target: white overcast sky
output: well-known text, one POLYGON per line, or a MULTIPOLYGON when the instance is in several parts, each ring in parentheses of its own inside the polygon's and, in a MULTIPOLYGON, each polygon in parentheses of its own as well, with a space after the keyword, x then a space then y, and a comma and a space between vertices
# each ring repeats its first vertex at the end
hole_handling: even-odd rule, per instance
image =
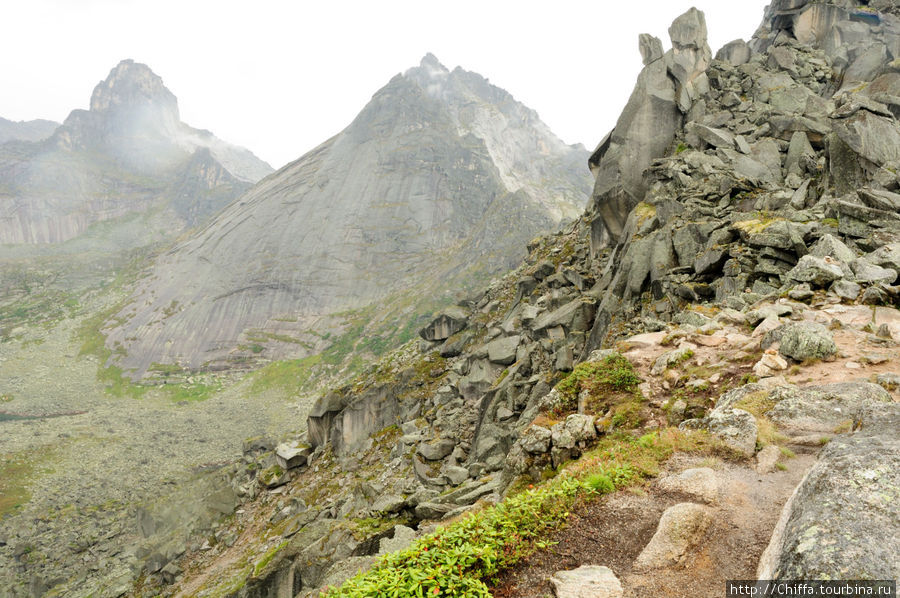
POLYGON ((449 69, 457 66, 480 73, 530 107, 567 143, 582 143, 591 149, 615 123, 641 66, 636 37, 644 31, 660 37, 668 49, 668 24, 693 5, 705 12, 713 51, 735 38, 749 39, 761 21, 766 0, 643 0, 636 2, 544 0, 358 1, 256 0, 12 0, 3 3, 0 39, 0 116, 13 120, 47 119, 62 121, 73 108, 87 108, 92 89, 124 57, 148 64, 178 98, 182 121, 249 149, 278 169, 344 128, 378 89, 394 75, 416 65, 424 54, 432 51, 449 69))

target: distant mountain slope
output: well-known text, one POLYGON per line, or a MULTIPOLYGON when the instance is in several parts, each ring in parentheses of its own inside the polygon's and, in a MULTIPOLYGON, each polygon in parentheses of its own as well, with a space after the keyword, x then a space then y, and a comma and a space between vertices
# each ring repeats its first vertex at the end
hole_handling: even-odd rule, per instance
POLYGON ((0 243, 59 243, 81 235, 92 224, 155 208, 169 210, 177 203, 170 225, 173 233, 203 220, 273 170, 247 150, 225 143, 207 131, 195 130, 180 121, 176 98, 147 66, 125 59, 93 91, 89 110, 74 110, 52 136, 40 141, 14 141, 0 146, 0 243), (208 167, 198 170, 197 160, 206 161, 208 167), (182 193, 189 187, 193 195, 186 197, 182 193), (194 179, 185 187, 185 177, 194 179))
POLYGON ((60 125, 56 122, 40 119, 16 122, 0 117, 0 145, 9 141, 30 141, 34 142, 43 140, 51 136, 60 125))
POLYGON ((525 243, 537 234, 581 213, 590 187, 585 148, 564 145, 530 110, 480 76, 458 68, 450 72, 430 54, 416 67, 390 80, 344 131, 264 180, 195 235, 161 258, 117 318, 118 324, 109 331, 108 345, 118 347, 122 366, 140 376, 154 363, 174 363, 197 369, 234 356, 236 350, 262 338, 283 340, 263 356, 302 355, 317 339, 302 336, 323 315, 363 306, 394 291, 415 285, 443 288, 476 272, 483 276, 505 269, 521 257, 525 243))

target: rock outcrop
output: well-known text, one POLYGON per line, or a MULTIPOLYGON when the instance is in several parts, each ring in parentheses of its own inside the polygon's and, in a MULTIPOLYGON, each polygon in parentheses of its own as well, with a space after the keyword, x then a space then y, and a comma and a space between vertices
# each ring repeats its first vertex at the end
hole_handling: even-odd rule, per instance
POLYGON ((644 171, 652 161, 665 155, 682 125, 684 116, 691 108, 694 100, 707 90, 708 82, 705 72, 711 58, 704 15, 694 8, 673 22, 669 32, 674 47, 663 56, 660 40, 648 36, 641 38, 641 50, 645 65, 633 92, 613 131, 598 145, 590 159, 590 166, 596 181, 592 196, 597 215, 593 225, 595 246, 622 238, 626 217, 647 192, 644 171))
MULTIPOLYGON (((390 80, 345 130, 259 184, 198 233, 159 259, 122 312, 122 322, 109 330, 108 345, 121 345, 124 353, 118 364, 141 377, 153 363, 176 364, 192 369, 239 364, 258 355, 245 349, 257 343, 266 359, 315 353, 327 346, 320 337, 339 334, 340 327, 328 319, 329 314, 363 307, 393 292, 403 292, 407 306, 416 304, 414 294, 430 296, 509 267, 519 259, 522 246, 537 234, 581 213, 590 183, 579 163, 587 154, 582 148, 566 146, 528 109, 478 75, 458 68, 450 72, 430 54, 416 67, 390 80)), ((457 332, 454 324, 448 325, 427 335, 457 332)))
MULTIPOLYGON (((890 263, 875 263, 896 241, 900 226, 892 195, 898 187, 894 138, 900 130, 891 108, 893 81, 898 77, 890 68, 898 19, 892 9, 862 11, 878 19, 860 18, 858 7, 837 3, 773 2, 749 47, 733 41, 711 62, 700 49, 701 24, 691 12, 678 19, 668 65, 682 52, 691 67, 700 69, 683 105, 670 94, 680 85, 670 66, 654 78, 666 89, 666 104, 651 118, 634 120, 655 131, 633 129, 639 138, 659 145, 625 162, 640 185, 626 185, 610 140, 630 129, 626 118, 591 158, 596 180, 592 209, 595 246, 612 239, 616 256, 601 279, 602 298, 591 334, 591 348, 599 347, 635 318, 669 320, 684 303, 714 299, 723 302, 748 288, 761 295, 806 284, 811 290, 826 289, 869 303, 896 302, 897 290, 890 263), (842 238, 840 255, 828 240, 836 235, 842 238), (874 50, 879 68, 865 68, 874 50)), ((660 106, 658 94, 640 82, 628 106, 660 106)), ((651 76, 652 62, 641 75, 641 82, 651 76)))

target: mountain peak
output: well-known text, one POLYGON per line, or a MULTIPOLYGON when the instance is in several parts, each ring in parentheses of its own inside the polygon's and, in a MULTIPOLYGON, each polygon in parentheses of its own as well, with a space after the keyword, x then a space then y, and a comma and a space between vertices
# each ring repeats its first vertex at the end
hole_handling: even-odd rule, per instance
POLYGON ((176 119, 178 114, 177 99, 165 86, 162 79, 151 70, 149 66, 126 58, 118 63, 110 72, 107 78, 99 83, 93 90, 90 105, 91 112, 106 112, 121 107, 147 105, 157 105, 173 112, 176 119))
POLYGON ((425 68, 437 70, 445 72, 449 72, 447 68, 442 64, 434 54, 428 52, 423 57, 420 62, 420 67, 425 68))
POLYGON ((404 74, 405 77, 412 79, 418 82, 424 87, 428 87, 429 84, 446 79, 450 72, 433 54, 429 52, 420 61, 419 66, 408 69, 404 74))

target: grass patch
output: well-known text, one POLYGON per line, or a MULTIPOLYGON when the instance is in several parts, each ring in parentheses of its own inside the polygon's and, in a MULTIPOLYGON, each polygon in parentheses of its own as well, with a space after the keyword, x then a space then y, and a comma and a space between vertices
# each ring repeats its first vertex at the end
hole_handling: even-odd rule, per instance
POLYGON ((732 226, 742 232, 749 235, 754 234, 759 234, 763 232, 773 224, 785 219, 773 216, 771 214, 760 212, 757 218, 735 222, 732 226))
POLYGON ((578 403, 583 392, 586 393, 584 408, 585 412, 598 413, 612 406, 639 400, 638 386, 640 380, 631 363, 622 355, 613 354, 600 361, 579 363, 573 371, 556 386, 561 401, 551 409, 555 416, 574 411, 579 407, 578 403))
POLYGON ((251 392, 257 393, 272 389, 280 390, 286 392, 292 392, 304 386, 322 363, 322 355, 315 355, 300 359, 280 361, 269 364, 252 374, 251 392))
POLYGON ((28 482, 38 474, 50 472, 40 467, 53 456, 47 451, 40 453, 28 451, 0 455, 0 519, 21 507, 30 500, 30 494, 27 488, 28 482))
POLYGON ((417 541, 407 549, 383 556, 370 571, 358 574, 338 588, 332 588, 325 594, 330 598, 360 598, 366 596, 420 597, 438 595, 466 598, 489 598, 487 583, 498 573, 512 566, 534 552, 551 546, 547 536, 565 525, 572 509, 581 502, 638 483, 647 476, 657 475, 661 463, 676 450, 699 451, 715 449, 717 444, 707 434, 670 429, 638 438, 622 433, 604 439, 598 447, 545 483, 512 496, 495 506, 466 516, 417 541))
POLYGON ((778 432, 775 424, 765 415, 777 404, 769 398, 769 393, 765 391, 758 391, 743 398, 734 405, 735 408, 742 409, 750 413, 756 418, 757 428, 757 448, 772 444, 779 445, 787 441, 787 437, 778 432))
POLYGON ((796 457, 796 453, 790 449, 786 447, 779 447, 780 449, 781 454, 786 458, 794 458, 796 457))

